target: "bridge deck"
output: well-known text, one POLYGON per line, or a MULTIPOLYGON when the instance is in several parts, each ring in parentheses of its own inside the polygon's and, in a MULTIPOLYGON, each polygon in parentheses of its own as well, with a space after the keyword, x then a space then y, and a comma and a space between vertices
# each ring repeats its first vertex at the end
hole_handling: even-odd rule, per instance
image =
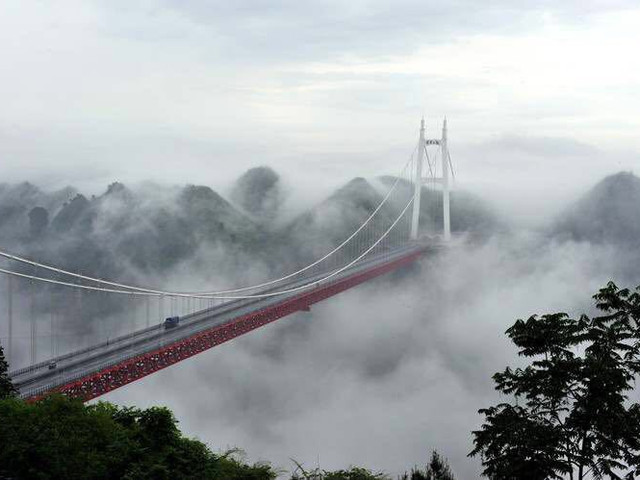
MULTIPOLYGON (((359 262, 326 282, 320 282, 304 290, 266 298, 237 300, 181 317, 179 327, 167 329, 160 325, 141 330, 115 340, 55 358, 57 368, 49 369, 46 362, 11 373, 12 379, 23 398, 35 400, 49 393, 58 392, 85 400, 91 399, 229 340, 297 311, 308 309, 310 305, 337 294, 356 285, 412 262, 428 250, 436 248, 418 244, 410 244, 359 262)), ((319 280, 327 273, 301 279, 288 284, 287 289, 319 280)))

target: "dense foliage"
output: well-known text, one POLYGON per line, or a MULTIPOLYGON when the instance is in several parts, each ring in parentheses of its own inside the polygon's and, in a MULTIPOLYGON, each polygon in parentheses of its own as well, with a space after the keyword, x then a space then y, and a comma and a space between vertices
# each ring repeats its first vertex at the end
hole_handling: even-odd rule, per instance
POLYGON ((201 442, 183 437, 178 430, 174 417, 168 409, 156 407, 145 410, 117 407, 105 402, 87 406, 78 401, 59 396, 53 396, 36 403, 29 404, 14 398, 0 400, 0 478, 69 480, 116 479, 137 480, 238 479, 270 480, 277 475, 270 466, 262 464, 248 465, 232 454, 224 455, 214 454, 201 442))
POLYGON ((367 469, 359 467, 352 467, 346 470, 327 471, 319 468, 307 471, 298 463, 297 468, 291 476, 291 480, 387 480, 390 478, 382 472, 373 472, 367 469))
MULTIPOLYGON (((182 436, 171 411, 165 408, 155 407, 144 410, 133 408, 121 408, 105 402, 90 405, 56 394, 34 403, 25 402, 15 397, 15 390, 7 374, 7 364, 0 346, 0 479, 81 480, 272 480, 279 474, 268 464, 261 463, 250 465, 242 461, 237 450, 215 455, 201 442, 182 436)), ((308 472, 298 463, 291 480, 386 480, 389 476, 358 467, 346 470, 328 471, 317 469, 308 472)), ((415 468, 410 475, 411 480, 454 480, 446 463, 434 452, 430 464, 424 472, 415 468)))
POLYGON ((8 364, 5 358, 4 353, 2 346, 0 346, 0 399, 1 399, 13 396, 15 393, 15 389, 8 375, 8 364))
POLYGON ((640 475, 640 404, 629 401, 629 394, 635 387, 635 379, 640 371, 640 287, 633 292, 610 283, 595 295, 596 305, 603 315, 591 318, 584 315, 575 320, 562 313, 531 317, 527 321, 519 320, 505 332, 519 349, 519 355, 534 359, 526 368, 508 369, 493 376, 498 391, 514 397, 514 403, 502 403, 479 411, 485 415, 485 423, 474 435, 475 448, 470 455, 481 455, 485 475, 493 479, 553 479, 568 478, 580 480, 587 478, 633 479, 640 475))
POLYGON ((400 480, 456 480, 448 464, 447 460, 442 457, 435 451, 433 451, 430 461, 426 468, 422 470, 419 468, 415 468, 408 474, 403 475, 400 480))
MULTIPOLYGON (((392 478, 382 472, 373 472, 367 469, 359 467, 352 467, 347 470, 328 471, 318 468, 308 471, 303 468, 299 463, 290 480, 390 480, 392 478)), ((399 480, 455 480, 447 461, 435 451, 432 454, 429 464, 423 469, 415 467, 408 473, 406 473, 399 477, 399 480)))

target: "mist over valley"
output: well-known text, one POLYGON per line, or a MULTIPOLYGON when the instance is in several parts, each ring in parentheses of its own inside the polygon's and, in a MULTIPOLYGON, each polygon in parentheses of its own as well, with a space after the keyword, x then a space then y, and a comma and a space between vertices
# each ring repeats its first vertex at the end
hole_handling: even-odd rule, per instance
MULTIPOLYGON (((625 286, 640 283, 637 252, 640 209, 640 179, 623 171, 603 179, 537 228, 525 229, 501 216, 480 196, 457 188, 452 194, 452 228, 455 238, 451 247, 401 271, 383 277, 258 330, 106 395, 104 399, 121 404, 168 405, 174 410, 184 430, 214 446, 243 446, 252 460, 267 459, 284 468, 291 468, 290 459, 334 469, 358 463, 396 474, 425 457, 425 451, 435 448, 444 453, 463 478, 479 475, 478 463, 465 457, 470 450, 469 432, 478 426, 477 408, 496 399, 489 376, 513 358, 514 351, 502 334, 513 321, 541 311, 590 312, 594 307, 588 295, 611 279, 625 286)), ((112 184, 101 194, 87 197, 73 187, 47 192, 28 182, 0 185, 0 237, 4 250, 92 276, 139 285, 188 290, 209 287, 240 286, 282 275, 322 255, 345 239, 373 212, 395 177, 355 178, 328 194, 321 202, 292 216, 282 208, 291 192, 274 169, 261 167, 249 170, 230 186, 228 199, 204 185, 112 184)), ((127 304, 87 295, 73 316, 58 318, 60 330, 81 335, 58 338, 60 352, 94 338, 126 331, 127 304)), ((443 219, 438 192, 424 186, 420 214, 425 235, 438 235, 443 219)), ((50 306, 44 299, 36 303, 44 324, 50 306)), ((26 347, 16 350, 14 362, 28 362, 26 347)), ((400 205, 391 204, 379 213, 392 219, 400 205)), ((48 349, 45 338, 39 348, 48 349)))

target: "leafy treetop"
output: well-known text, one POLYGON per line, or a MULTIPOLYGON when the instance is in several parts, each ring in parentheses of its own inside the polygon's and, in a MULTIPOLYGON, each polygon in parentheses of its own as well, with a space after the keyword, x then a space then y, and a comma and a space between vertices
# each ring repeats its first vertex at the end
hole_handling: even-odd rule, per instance
POLYGON ((493 479, 558 479, 567 478, 581 480, 586 478, 633 479, 640 474, 640 405, 629 401, 629 393, 635 386, 635 379, 640 371, 640 286, 634 291, 618 288, 614 283, 610 283, 593 296, 602 315, 592 318, 583 315, 575 320, 564 313, 531 316, 527 321, 519 320, 505 332, 519 349, 519 355, 533 359, 525 368, 507 369, 492 376, 499 392, 515 397, 513 403, 504 402, 479 411, 486 417, 480 430, 474 432, 474 448, 470 456, 481 455, 484 475, 493 479))
POLYGON ((5 358, 4 353, 2 346, 0 346, 0 399, 10 397, 15 395, 16 391, 13 384, 10 379, 8 373, 8 364, 5 358))

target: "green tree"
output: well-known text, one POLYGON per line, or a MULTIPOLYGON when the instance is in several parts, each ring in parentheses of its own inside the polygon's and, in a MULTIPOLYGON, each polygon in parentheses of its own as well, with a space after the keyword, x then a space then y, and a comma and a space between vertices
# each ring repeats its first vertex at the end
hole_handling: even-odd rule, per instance
POLYGON ((446 459, 442 457, 434 450, 432 453, 431 459, 426 471, 426 475, 425 476, 426 480, 456 480, 450 468, 446 459))
POLYGON ((17 398, 0 399, 0 478, 51 480, 164 480, 273 480, 277 473, 267 464, 247 465, 232 453, 221 455, 214 454, 201 442, 183 437, 171 412, 165 408, 155 407, 145 410, 122 408, 103 402, 88 406, 77 400, 72 400, 60 395, 54 395, 34 403, 27 403, 17 398))
POLYGON ((432 453, 430 461, 424 471, 416 467, 412 469, 410 473, 406 473, 401 476, 401 480, 455 480, 455 478, 446 459, 441 456, 434 450, 432 453))
POLYGON ((532 359, 525 368, 508 369, 493 376, 498 392, 513 396, 515 402, 503 403, 478 411, 486 417, 480 430, 474 432, 474 448, 470 456, 481 455, 484 475, 495 480, 518 479, 557 479, 566 478, 581 480, 586 478, 633 479, 640 474, 640 405, 629 401, 629 393, 635 386, 635 379, 640 371, 640 286, 634 291, 619 288, 611 282, 593 297, 602 315, 592 318, 583 315, 575 320, 562 313, 534 316, 525 321, 519 320, 505 332, 519 349, 519 355, 532 359))
POLYGON ((3 349, 0 344, 0 399, 10 397, 16 395, 16 390, 8 374, 8 364, 5 358, 3 349))
POLYGON ((108 412, 98 407, 87 407, 77 400, 70 400, 61 396, 52 396, 40 402, 30 404, 14 398, 0 401, 0 477, 27 479, 100 479, 121 478, 131 460, 131 454, 137 447, 130 439, 127 431, 113 422, 108 412))
POLYGON ((373 472, 365 468, 352 466, 347 470, 328 471, 318 468, 308 471, 300 464, 296 462, 296 468, 291 477, 291 480, 388 480, 391 478, 382 472, 373 472))

